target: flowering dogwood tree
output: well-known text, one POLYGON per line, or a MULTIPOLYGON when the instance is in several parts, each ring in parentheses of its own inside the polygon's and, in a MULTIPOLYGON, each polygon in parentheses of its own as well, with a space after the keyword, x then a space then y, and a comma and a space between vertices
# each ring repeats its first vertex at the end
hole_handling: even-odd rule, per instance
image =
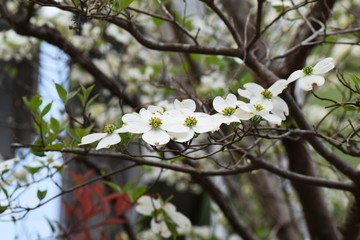
POLYGON ((67 86, 56 83, 53 99, 47 104, 39 94, 23 100, 32 114, 36 135, 31 143, 17 142, 12 145, 15 149, 29 149, 35 160, 35 164, 25 163, 23 155, 0 163, 1 183, 0 218, 4 221, 17 221, 55 198, 62 197, 65 222, 48 222, 55 237, 70 239, 215 239, 358 239, 360 235, 360 172, 358 167, 360 152, 360 83, 357 60, 360 55, 360 48, 358 43, 360 6, 356 1, 340 1, 330 0, 306 1, 186 0, 182 1, 94 0, 0 0, 0 20, 8 30, 1 32, 2 60, 31 58, 42 40, 59 48, 68 55, 70 69, 67 86), (22 205, 19 199, 27 187, 50 178, 60 194, 49 196, 46 189, 39 189, 34 194, 38 200, 33 206, 22 205), (52 101, 60 101, 63 106, 62 117, 51 117, 52 101), (53 178, 60 173, 63 178, 61 183, 53 178), (53 152, 61 153, 61 159, 54 159, 53 152))

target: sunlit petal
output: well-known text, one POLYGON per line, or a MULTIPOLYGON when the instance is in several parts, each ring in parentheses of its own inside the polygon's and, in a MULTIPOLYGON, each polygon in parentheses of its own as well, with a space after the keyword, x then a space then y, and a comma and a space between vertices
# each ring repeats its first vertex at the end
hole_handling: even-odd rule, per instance
POLYGON ((96 148, 96 150, 98 150, 104 148, 108 148, 112 145, 114 145, 120 142, 121 140, 120 136, 116 133, 115 134, 111 134, 107 136, 106 136, 100 140, 96 148))
POLYGON ((213 106, 216 111, 220 113, 222 112, 224 108, 228 107, 228 105, 224 99, 222 97, 218 96, 214 98, 213 102, 213 106))
POLYGON ((254 95, 256 96, 260 94, 264 89, 263 87, 258 84, 254 83, 246 83, 245 85, 244 83, 244 88, 250 92, 251 92, 253 96, 254 95))
POLYGON ((313 75, 309 76, 306 76, 302 78, 298 81, 298 87, 306 91, 309 91, 313 89, 313 87, 320 86, 324 85, 325 79, 323 76, 317 75, 313 75))
POLYGON ((287 80, 288 82, 289 83, 290 83, 300 78, 305 76, 305 75, 302 70, 297 70, 295 71, 289 76, 287 80))
POLYGON ((270 87, 268 90, 272 93, 273 96, 276 96, 283 92, 283 90, 287 87, 289 83, 288 81, 284 79, 279 79, 281 80, 278 80, 271 86, 270 87))
POLYGON ((163 145, 169 142, 170 141, 170 137, 164 130, 158 129, 153 129, 147 132, 142 135, 142 139, 149 144, 152 145, 156 146, 163 145))
POLYGON ((183 99, 185 100, 180 101, 176 99, 175 99, 174 103, 175 109, 187 109, 193 112, 195 111, 196 107, 196 106, 195 102, 191 99, 183 99))
POLYGON ((148 122, 147 122, 142 118, 140 114, 136 113, 131 113, 129 114, 125 114, 122 118, 123 123, 124 121, 123 130, 125 131, 133 133, 137 133, 137 134, 146 132, 150 130, 152 128, 151 127, 148 122))
POLYGON ((190 128, 187 132, 181 133, 168 132, 169 135, 172 140, 178 142, 186 142, 190 140, 194 137, 194 131, 191 129, 190 128))
POLYGON ((280 125, 281 123, 281 119, 280 117, 273 114, 268 114, 266 115, 261 115, 261 117, 262 117, 269 122, 273 124, 280 125))
POLYGON ((317 75, 319 74, 321 75, 326 73, 333 69, 335 66, 334 59, 332 58, 325 58, 314 66, 313 70, 313 74, 317 75))
POLYGON ((97 141, 101 139, 107 135, 107 133, 92 133, 94 134, 90 134, 86 136, 85 136, 81 139, 81 143, 78 145, 83 145, 92 143, 97 141))
POLYGON ((161 208, 161 204, 159 200, 157 199, 152 198, 148 196, 142 196, 137 200, 137 204, 135 208, 135 210, 139 213, 143 215, 150 216, 154 210, 159 209, 161 208))

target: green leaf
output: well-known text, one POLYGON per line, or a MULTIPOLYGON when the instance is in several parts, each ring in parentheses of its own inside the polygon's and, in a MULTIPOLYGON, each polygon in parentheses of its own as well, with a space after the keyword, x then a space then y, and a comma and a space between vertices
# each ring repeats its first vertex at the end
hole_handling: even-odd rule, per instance
POLYGON ((1 206, 0 204, 0 214, 6 211, 9 206, 8 205, 6 206, 1 206))
POLYGON ((55 85, 58 95, 63 102, 64 103, 66 103, 67 95, 67 91, 59 84, 55 83, 55 85))
POLYGON ((1 190, 3 191, 7 199, 8 198, 9 198, 8 192, 1 184, 0 186, 1 190))
POLYGON ((139 186, 134 189, 128 191, 128 193, 131 199, 134 201, 143 195, 146 191, 147 190, 146 187, 142 186, 139 186))
POLYGON ((39 107, 42 103, 42 100, 40 95, 36 95, 32 97, 29 103, 30 110, 33 111, 39 108, 39 107))
POLYGON ((63 149, 65 147, 61 144, 55 144, 53 145, 48 146, 44 149, 46 150, 49 151, 59 151, 63 149))
POLYGON ((103 180, 104 183, 113 190, 114 190, 114 192, 120 193, 122 192, 120 186, 114 183, 109 181, 103 180))
POLYGON ((129 189, 133 184, 133 182, 132 181, 128 181, 122 188, 122 192, 125 193, 127 193, 129 189))
POLYGON ((67 95, 65 103, 66 103, 74 97, 76 96, 79 90, 75 90, 77 91, 73 91, 71 92, 67 95))
POLYGON ((52 223, 50 219, 46 217, 45 217, 48 224, 50 228, 52 233, 55 233, 56 230, 54 225, 52 223))
POLYGON ((343 105, 344 110, 347 111, 353 111, 360 110, 360 108, 357 107, 353 105, 343 105))
POLYGON ((38 167, 22 166, 32 175, 33 175, 38 172, 43 168, 42 166, 38 167))
POLYGON ((61 131, 60 124, 58 120, 52 117, 50 119, 50 129, 56 134, 60 133, 61 131))
POLYGON ((30 149, 31 153, 37 156, 41 157, 46 156, 43 149, 41 147, 34 146, 30 147, 30 149))
POLYGON ((47 193, 47 190, 42 191, 40 190, 37 191, 37 196, 40 201, 44 199, 47 193))
POLYGON ((113 5, 114 3, 114 8, 115 6, 116 10, 121 10, 119 11, 123 10, 129 6, 134 0, 114 0, 113 5))
POLYGON ((52 106, 52 102, 48 104, 47 104, 41 112, 40 116, 43 117, 50 111, 52 106))

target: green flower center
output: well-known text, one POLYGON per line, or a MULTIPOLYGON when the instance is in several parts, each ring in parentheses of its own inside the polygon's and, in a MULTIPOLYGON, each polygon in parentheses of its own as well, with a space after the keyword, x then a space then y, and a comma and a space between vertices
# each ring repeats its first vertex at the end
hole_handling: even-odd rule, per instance
POLYGON ((104 132, 110 134, 112 134, 116 129, 115 125, 111 124, 107 124, 104 128, 104 132))
POLYGON ((161 126, 162 124, 162 120, 160 118, 156 117, 151 117, 149 121, 149 125, 153 128, 157 128, 161 126))
POLYGON ((305 75, 311 75, 313 72, 313 67, 311 66, 305 66, 302 70, 305 75))
POLYGON ((263 110, 265 108, 260 104, 254 104, 253 106, 257 112, 259 112, 263 110))
POLYGON ((273 95, 268 89, 266 89, 262 91, 261 94, 264 98, 269 99, 271 99, 273 95))
POLYGON ((191 127, 197 124, 197 119, 195 117, 189 116, 185 119, 184 125, 188 127, 191 127))
POLYGON ((227 107, 222 110, 222 114, 225 116, 230 116, 234 114, 236 109, 232 107, 227 107))

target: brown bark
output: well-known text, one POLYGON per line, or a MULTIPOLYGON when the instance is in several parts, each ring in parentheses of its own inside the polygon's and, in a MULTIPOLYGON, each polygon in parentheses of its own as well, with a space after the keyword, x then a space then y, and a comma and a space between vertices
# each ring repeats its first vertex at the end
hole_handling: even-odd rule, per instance
POLYGON ((360 240, 360 199, 356 199, 352 197, 349 202, 346 216, 343 226, 342 224, 342 231, 344 239, 347 239, 360 240))
MULTIPOLYGON (((327 206, 322 192, 320 188, 305 184, 295 181, 291 181, 297 193, 302 206, 308 229, 312 238, 322 240, 335 240, 340 239, 340 234, 330 213, 327 206)), ((283 141, 289 160, 289 164, 290 170, 299 173, 306 175, 314 176, 316 175, 314 165, 305 142, 301 140, 296 141, 285 139, 283 141)))
POLYGON ((250 182, 256 193, 259 197, 261 204, 265 211, 267 216, 269 219, 272 226, 276 231, 278 238, 285 240, 291 239, 293 240, 302 239, 298 229, 292 215, 288 204, 283 193, 280 188, 278 183, 273 175, 267 172, 263 171, 259 171, 249 175, 250 182))

